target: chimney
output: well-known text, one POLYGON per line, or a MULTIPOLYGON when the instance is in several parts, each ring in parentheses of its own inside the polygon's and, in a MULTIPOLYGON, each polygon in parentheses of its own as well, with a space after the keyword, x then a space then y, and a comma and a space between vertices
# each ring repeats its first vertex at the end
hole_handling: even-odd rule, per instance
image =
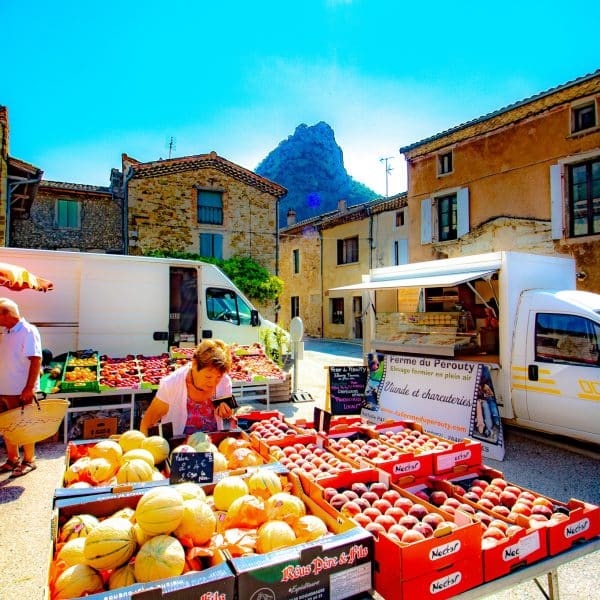
POLYGON ((287 213, 287 225, 290 226, 295 224, 296 222, 296 218, 297 214, 295 210, 291 208, 290 208, 287 213))
POLYGON ((338 205, 337 207, 338 211, 343 212, 344 212, 347 210, 346 201, 345 199, 342 199, 338 200, 338 205))

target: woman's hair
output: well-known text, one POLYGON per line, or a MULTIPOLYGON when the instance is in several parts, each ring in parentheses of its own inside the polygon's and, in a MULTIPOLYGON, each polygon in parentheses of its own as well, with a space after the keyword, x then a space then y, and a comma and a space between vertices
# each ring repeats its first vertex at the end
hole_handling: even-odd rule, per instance
POLYGON ((6 311, 10 315, 15 318, 20 319, 20 313, 18 305, 15 302, 8 298, 0 298, 0 310, 6 311))
POLYGON ((194 352, 192 359, 197 371, 207 367, 213 367, 224 373, 230 372, 231 364, 231 356, 229 348, 223 341, 216 339, 207 339, 198 344, 194 352))

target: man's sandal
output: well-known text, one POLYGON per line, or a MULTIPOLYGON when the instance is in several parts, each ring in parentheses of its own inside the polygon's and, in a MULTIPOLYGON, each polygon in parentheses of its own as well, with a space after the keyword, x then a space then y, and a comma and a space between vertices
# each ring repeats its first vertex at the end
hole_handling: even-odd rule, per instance
POLYGON ((37 468, 37 464, 33 461, 29 462, 30 461, 22 461, 20 465, 15 468, 11 473, 10 478, 15 478, 20 477, 29 473, 37 468))
POLYGON ((8 459, 7 461, 0 465, 0 473, 13 472, 16 468, 20 467, 21 462, 19 458, 14 460, 8 459))

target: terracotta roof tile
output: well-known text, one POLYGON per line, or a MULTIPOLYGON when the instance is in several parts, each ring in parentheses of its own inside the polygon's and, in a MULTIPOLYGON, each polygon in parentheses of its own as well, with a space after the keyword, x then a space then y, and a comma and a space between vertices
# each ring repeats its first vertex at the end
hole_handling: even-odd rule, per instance
POLYGON ((131 166, 134 174, 132 178, 141 177, 152 177, 189 170, 212 168, 279 198, 287 195, 287 189, 249 170, 219 156, 214 151, 209 154, 203 154, 136 164, 131 166))
POLYGON ((66 182, 62 182, 47 180, 42 180, 40 183, 40 188, 60 190, 82 193, 111 194, 111 191, 109 187, 66 182))
POLYGON ((43 171, 37 167, 31 164, 19 159, 8 156, 8 162, 9 166, 35 175, 41 174, 43 171))

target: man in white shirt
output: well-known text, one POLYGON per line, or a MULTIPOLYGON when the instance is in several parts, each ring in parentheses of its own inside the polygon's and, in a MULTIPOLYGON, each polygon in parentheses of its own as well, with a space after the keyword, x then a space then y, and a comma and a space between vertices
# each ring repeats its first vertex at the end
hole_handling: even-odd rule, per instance
MULTIPOLYGON (((18 407, 22 404, 29 404, 35 400, 35 394, 39 390, 42 356, 41 339, 37 328, 21 317, 18 305, 8 298, 0 298, 0 328, 5 328, 0 334, 0 412, 18 407)), ((0 464, 0 472, 11 472, 10 477, 19 477, 36 469, 34 444, 23 445, 23 461, 20 457, 19 447, 5 440, 7 455, 6 463, 0 464)))

